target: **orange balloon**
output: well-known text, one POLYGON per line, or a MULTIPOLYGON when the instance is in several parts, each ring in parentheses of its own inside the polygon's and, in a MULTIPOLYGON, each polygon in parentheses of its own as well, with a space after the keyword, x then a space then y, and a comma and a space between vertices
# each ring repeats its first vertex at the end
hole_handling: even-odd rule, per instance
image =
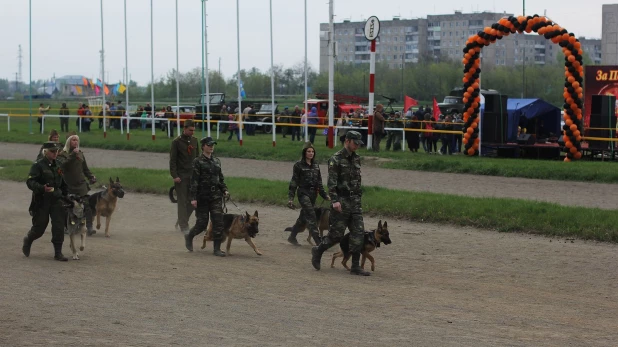
POLYGON ((581 133, 579 130, 575 130, 574 132, 573 130, 573 136, 578 137, 580 137, 581 133))
POLYGON ((476 122, 472 122, 470 127, 476 129, 478 127, 478 123, 476 122))
POLYGON ((571 162, 571 160, 567 157, 565 157, 564 162, 571 162))
POLYGON ((575 78, 572 76, 571 76, 567 78, 567 81, 572 84, 574 81, 575 83, 575 78))
POLYGON ((578 120, 582 120, 583 117, 582 114, 578 114, 577 117, 578 120))
POLYGON ((561 39, 563 41, 569 41, 569 40, 570 37, 568 33, 564 33, 566 34, 562 34, 561 39))
POLYGON ((576 147, 572 147, 569 149, 570 153, 574 154, 577 153, 577 149, 576 147))
POLYGON ((472 127, 468 127, 467 129, 467 133, 470 134, 471 134, 475 131, 474 130, 472 127))
POLYGON ((578 136, 576 137, 576 141, 581 142, 582 138, 581 134, 580 136, 578 136))
POLYGON ((568 61, 572 63, 576 61, 574 60, 576 60, 574 55, 569 55, 567 59, 568 59, 568 61))
POLYGON ((565 143, 565 147, 569 148, 569 149, 573 147, 573 143, 569 141, 566 141, 565 143))
POLYGON ((467 152, 469 156, 470 155, 471 156, 475 154, 475 150, 473 148, 469 148, 467 152))
POLYGON ((573 104, 574 102, 574 100, 573 99, 569 97, 570 98, 565 99, 565 102, 568 104, 573 104))
POLYGON ((572 131, 576 131, 577 129, 577 125, 575 124, 571 124, 570 126, 570 130, 572 131))
POLYGON ((468 143, 468 139, 464 137, 462 140, 462 142, 464 145, 468 143))
MULTIPOLYGON (((569 126, 569 128, 572 124, 573 126, 573 123, 571 119, 570 118, 565 120, 565 125, 569 126)), ((566 119, 566 114, 565 117, 566 119)))
POLYGON ((574 158, 576 159, 580 159, 582 157, 582 153, 581 152, 578 152, 574 153, 574 158))
POLYGON ((475 142, 472 146, 471 148, 475 150, 476 151, 477 151, 479 147, 478 143, 475 142))
POLYGON ((467 88, 468 93, 470 93, 470 94, 474 92, 474 88, 470 87, 467 88))
POLYGON ((574 82, 572 82, 573 88, 576 89, 580 87, 580 83, 576 81, 574 82))

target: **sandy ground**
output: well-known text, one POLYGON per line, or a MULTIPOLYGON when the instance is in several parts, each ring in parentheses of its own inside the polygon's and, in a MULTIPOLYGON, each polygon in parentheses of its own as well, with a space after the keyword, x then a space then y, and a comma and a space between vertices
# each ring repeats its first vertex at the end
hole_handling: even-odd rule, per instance
MULTIPOLYGON (((570 182, 456 174, 384 169, 367 166, 362 167, 363 185, 378 186, 399 190, 420 191, 478 197, 502 197, 550 202, 573 206, 596 207, 604 209, 618 209, 618 194, 616 194, 616 185, 584 182, 570 182)), ((169 155, 165 153, 152 153, 128 151, 117 151, 83 148, 90 167, 132 167, 158 169, 169 169, 169 155)), ((244 159, 221 158, 224 174, 228 176, 261 178, 290 181, 293 163, 244 159)), ((5 143, 0 143, 3 149, 0 153, 0 159, 22 159, 33 160, 41 146, 36 145, 5 143)), ((323 165, 322 172, 326 180, 327 169, 323 165)))
MULTIPOLYGON (((618 342, 618 274, 616 245, 512 234, 390 220, 388 224, 393 244, 376 249, 377 269, 370 277, 350 276, 338 263, 333 270, 328 265, 333 249, 324 255, 322 271, 314 271, 310 264, 310 250, 301 234, 303 247, 289 246, 283 228, 293 222, 297 215, 285 208, 243 205, 248 211, 259 210, 261 230, 255 241, 265 255, 257 256, 243 240, 232 243, 233 257, 217 258, 211 254, 211 245, 200 251, 197 238, 193 254, 185 251, 182 234, 174 230, 175 208, 165 197, 127 193, 111 222, 111 238, 105 239, 100 232, 89 238, 79 261, 53 262, 50 230, 33 245, 30 258, 21 255, 21 241, 31 222, 27 210, 30 195, 24 183, 0 181, 0 275, 0 346, 186 346, 190 345, 231 346, 608 346, 618 342)), ((366 228, 375 228, 378 220, 367 217, 366 228)), ((68 238, 63 250, 69 254, 68 238)))

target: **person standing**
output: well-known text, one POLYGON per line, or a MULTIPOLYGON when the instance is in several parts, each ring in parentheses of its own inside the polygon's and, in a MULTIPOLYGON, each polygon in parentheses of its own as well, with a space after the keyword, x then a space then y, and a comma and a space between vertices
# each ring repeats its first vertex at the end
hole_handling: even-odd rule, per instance
POLYGON ((43 132, 42 131, 43 122, 43 118, 47 113, 50 109, 50 105, 49 105, 46 107, 45 108, 43 103, 40 103, 39 110, 38 109, 39 115, 37 119, 37 120, 40 126, 39 127, 39 133, 43 132))
POLYGON ((194 209, 191 205, 189 195, 191 174, 193 170, 193 162, 199 155, 198 139, 193 136, 195 129, 193 120, 185 120, 183 127, 183 133, 173 140, 170 151, 170 160, 169 164, 170 170, 170 174, 173 179, 177 197, 177 221, 181 231, 186 235, 189 231, 189 219, 194 209))
POLYGON ((369 277, 369 272, 364 271, 360 266, 360 258, 364 240, 364 226, 361 203, 361 169, 360 157, 356 152, 359 147, 364 144, 360 133, 356 131, 347 131, 344 148, 334 154, 328 161, 328 180, 327 185, 332 203, 331 207, 330 226, 328 234, 319 245, 312 248, 312 256, 311 263, 316 270, 320 270, 321 264, 321 257, 326 250, 339 243, 343 236, 346 228, 350 230, 349 250, 352 255, 352 265, 350 273, 369 277))
POLYGON ((64 132, 68 132, 69 130, 69 119, 68 114, 69 116, 69 110, 66 105, 66 103, 62 103, 62 105, 60 109, 59 110, 60 119, 61 131, 64 132))
POLYGON ((43 235, 49 223, 51 216, 52 228, 51 227, 52 237, 51 241, 54 248, 54 259, 60 261, 65 261, 69 260, 62 254, 62 249, 64 238, 64 212, 62 200, 67 194, 67 187, 65 182, 62 177, 63 173, 56 161, 57 154, 61 145, 58 143, 49 141, 44 144, 44 157, 36 161, 31 168, 26 182, 27 186, 33 193, 29 210, 32 217, 32 227, 23 239, 22 251, 25 256, 29 257, 32 243, 43 235))
POLYGON ((290 124, 292 124, 290 127, 292 137, 291 138, 292 141, 294 141, 296 137, 299 142, 301 139, 301 125, 300 127, 301 121, 301 115, 302 115, 298 105, 296 105, 294 110, 291 115, 290 120, 290 124))
POLYGON ((385 119, 383 115, 383 104, 377 104, 375 110, 373 117, 373 139, 372 148, 374 152, 379 152, 380 148, 380 143, 383 136, 385 119))
POLYGON ((199 234, 207 228, 210 216, 212 223, 213 255, 223 257, 227 254, 220 249, 223 233, 223 217, 222 198, 229 196, 228 190, 224 180, 220 160, 213 155, 214 149, 214 145, 218 143, 209 136, 200 140, 202 148, 202 155, 193 160, 193 171, 191 177, 190 194, 191 204, 196 210, 196 223, 192 229, 185 236, 185 246, 189 251, 193 251, 193 238, 199 234))
POLYGON ((317 109, 314 105, 314 107, 312 107, 310 112, 307 116, 306 120, 308 125, 308 129, 309 141, 313 144, 315 140, 315 136, 317 131, 318 119, 317 109))
POLYGON ((313 238, 316 245, 320 243, 319 232, 314 208, 318 192, 322 198, 326 200, 330 200, 330 198, 324 189, 319 164, 315 163, 315 149, 311 142, 306 142, 303 147, 301 160, 297 161, 294 165, 292 178, 289 184, 288 201, 288 206, 293 209, 293 203, 294 197, 297 193, 299 203, 302 209, 289 237, 288 242, 297 246, 300 244, 296 241, 296 236, 299 232, 299 226, 305 224, 307 225, 310 233, 313 238))
MULTIPOLYGON (((277 119, 278 122, 286 124, 289 123, 290 119, 290 112, 288 107, 286 105, 283 112, 277 119)), ((282 137, 285 138, 288 133, 288 129, 289 127, 285 125, 281 125, 281 129, 282 137)))
MULTIPOLYGON (((58 164, 64 173, 63 178, 67 185, 68 193, 84 198, 88 195, 90 188, 88 183, 95 184, 96 178, 89 169, 84 154, 80 148, 80 138, 76 135, 72 135, 67 138, 64 148, 58 155, 57 160, 58 164)), ((87 235, 91 236, 97 232, 93 228, 93 216, 90 204, 86 203, 84 206, 84 212, 86 220, 87 235)))

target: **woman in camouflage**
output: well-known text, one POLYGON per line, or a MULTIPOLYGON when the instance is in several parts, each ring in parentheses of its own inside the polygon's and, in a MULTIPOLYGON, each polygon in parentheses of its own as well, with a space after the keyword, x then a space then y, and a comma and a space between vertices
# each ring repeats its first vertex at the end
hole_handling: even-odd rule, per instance
POLYGON ((316 244, 320 244, 320 239, 314 207, 318 193, 326 200, 330 200, 330 198, 324 189, 320 169, 318 164, 314 162, 315 156, 315 150, 311 142, 306 142, 303 147, 302 158, 294 164, 293 171, 293 175, 289 185, 288 202, 288 207, 293 208, 293 202, 296 192, 302 209, 287 241, 294 245, 299 245, 296 239, 296 235, 300 232, 299 227, 301 225, 306 224, 316 244))

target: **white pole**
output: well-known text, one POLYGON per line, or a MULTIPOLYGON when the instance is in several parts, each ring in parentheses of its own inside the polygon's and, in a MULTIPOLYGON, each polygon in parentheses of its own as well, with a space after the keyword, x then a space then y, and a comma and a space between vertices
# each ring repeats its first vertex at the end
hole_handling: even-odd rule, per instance
POLYGON ((101 40, 102 38, 101 45, 101 75, 103 90, 102 89, 103 99, 102 107, 103 113, 103 125, 104 137, 106 137, 106 112, 105 105, 106 107, 105 82, 105 70, 104 59, 105 61, 104 52, 104 46, 103 13, 103 0, 100 1, 101 13, 101 40))
POLYGON ((176 111, 177 127, 177 135, 181 135, 180 124, 180 112, 179 101, 180 95, 179 80, 180 76, 179 71, 179 54, 178 31, 179 33, 178 24, 178 0, 175 1, 176 8, 176 87, 177 107, 176 111))
POLYGON ((237 73, 238 95, 238 117, 240 121, 239 126, 239 142, 242 147, 242 133, 243 135, 242 128, 243 124, 242 119, 242 109, 241 90, 241 86, 240 63, 240 36, 239 32, 240 28, 239 21, 239 0, 236 0, 237 12, 237 56, 238 66, 237 73))
POLYGON ((273 143, 272 144, 274 148, 276 145, 276 132, 275 111, 275 89, 274 85, 275 81, 274 76, 274 62, 273 41, 272 8, 272 0, 270 0, 270 33, 271 67, 271 105, 272 127, 272 139, 273 143))
POLYGON ((334 52, 335 47, 334 40, 334 0, 329 0, 329 37, 328 52, 329 66, 328 89, 328 98, 329 102, 328 111, 328 137, 329 139, 328 144, 329 148, 333 148, 332 138, 333 134, 334 118, 334 52))
POLYGON ((151 121, 151 129, 152 139, 155 140, 155 114, 156 112, 154 100, 154 51, 153 28, 153 0, 150 0, 150 12, 151 16, 150 20, 151 28, 151 57, 151 106, 152 110, 151 115, 152 116, 151 121))
MULTIPOLYGON (((207 18, 206 8, 207 0, 204 3, 204 43, 205 41, 204 48, 205 50, 204 55, 205 63, 204 61, 205 71, 205 84, 206 102, 207 112, 206 110, 207 122, 207 136, 211 137, 211 121, 210 106, 209 83, 208 55, 208 51, 207 18)), ((219 125, 216 126, 219 127, 219 125)))
MULTIPOLYGON (((481 105, 479 105, 479 118, 478 127, 479 131, 478 135, 479 141, 479 149, 478 147, 479 157, 483 156, 482 155, 481 149, 482 139, 482 135, 481 137, 482 131, 482 124, 481 111, 484 111, 484 104, 483 106, 483 110, 481 110, 481 105)), ((481 73, 479 73, 479 95, 482 100, 484 100, 481 91, 482 90, 481 83, 481 73)), ((479 69, 481 68, 482 58, 482 51, 479 55, 479 69)))
MULTIPOLYGON (((125 89, 126 95, 125 94, 126 99, 125 103, 126 113, 128 117, 129 113, 129 84, 130 84, 128 68, 128 40, 127 21, 126 0, 124 0, 124 14, 125 36, 125 67, 126 91, 125 89)), ((128 120, 127 125, 127 138, 129 138, 130 120, 128 120)))
MULTIPOLYGON (((308 108, 308 84, 307 86, 308 80, 308 68, 307 57, 308 53, 307 38, 307 0, 305 0, 304 3, 305 16, 304 20, 305 28, 305 48, 304 71, 304 76, 305 106, 304 104, 305 115, 307 115, 309 111, 308 108)), ((304 141, 307 142, 308 140, 308 124, 306 120, 304 126, 305 137, 304 141)))

